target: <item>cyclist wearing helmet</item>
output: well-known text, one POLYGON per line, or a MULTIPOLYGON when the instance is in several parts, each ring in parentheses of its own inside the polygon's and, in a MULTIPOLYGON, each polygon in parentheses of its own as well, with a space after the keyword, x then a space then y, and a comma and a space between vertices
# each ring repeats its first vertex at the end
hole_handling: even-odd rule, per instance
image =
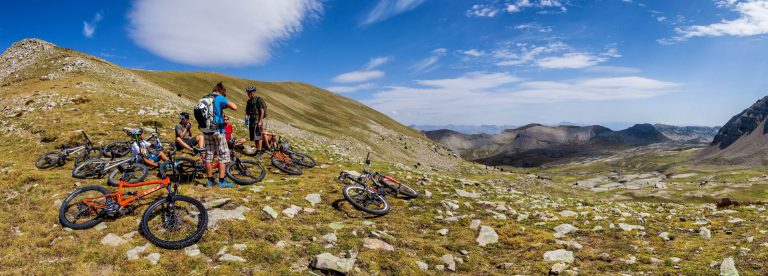
POLYGON ((195 154, 199 153, 204 151, 204 138, 202 134, 192 137, 191 134, 191 129, 192 125, 190 121, 190 114, 186 112, 182 112, 179 116, 180 117, 180 121, 175 128, 175 136, 176 134, 175 142, 177 146, 191 151, 195 154), (195 145, 195 148, 191 147, 195 145))
POLYGON ((249 100, 247 101, 246 112, 246 124, 249 130, 249 137, 251 141, 255 141, 255 144, 257 153, 263 153, 263 139, 262 139, 264 127, 264 117, 266 116, 265 109, 266 105, 263 98, 256 96, 256 89, 254 86, 250 86, 246 89, 249 100))
POLYGON ((128 130, 128 135, 130 136, 132 141, 131 148, 132 156, 136 158, 140 157, 144 164, 153 167, 158 167, 158 161, 161 160, 166 161, 170 161, 163 151, 157 151, 157 153, 150 153, 149 148, 153 146, 148 142, 144 140, 143 134, 143 130, 140 128, 128 130))

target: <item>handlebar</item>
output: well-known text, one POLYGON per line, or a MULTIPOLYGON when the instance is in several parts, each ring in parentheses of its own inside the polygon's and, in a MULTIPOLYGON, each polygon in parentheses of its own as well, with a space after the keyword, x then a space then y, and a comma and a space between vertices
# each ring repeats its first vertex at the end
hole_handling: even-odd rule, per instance
POLYGON ((81 130, 81 132, 84 136, 88 144, 92 144, 92 142, 88 135, 87 134, 84 130, 81 130))

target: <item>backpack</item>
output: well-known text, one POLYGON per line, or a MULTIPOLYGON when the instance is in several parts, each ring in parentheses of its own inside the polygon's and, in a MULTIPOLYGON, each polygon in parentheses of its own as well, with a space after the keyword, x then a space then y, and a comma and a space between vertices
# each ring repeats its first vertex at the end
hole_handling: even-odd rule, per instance
POLYGON ((198 128, 204 133, 210 133, 214 132, 219 129, 214 119, 215 115, 214 106, 214 101, 217 94, 210 94, 203 97, 194 108, 194 116, 198 124, 198 128))
POLYGON ((266 101, 265 101, 261 98, 257 96, 256 96, 251 100, 255 102, 254 103, 252 107, 251 106, 252 110, 248 110, 246 111, 250 114, 259 114, 259 109, 263 108, 264 109, 264 113, 263 115, 265 119, 267 116, 267 106, 266 101), (262 99, 261 104, 260 106, 259 102, 260 99, 262 99))

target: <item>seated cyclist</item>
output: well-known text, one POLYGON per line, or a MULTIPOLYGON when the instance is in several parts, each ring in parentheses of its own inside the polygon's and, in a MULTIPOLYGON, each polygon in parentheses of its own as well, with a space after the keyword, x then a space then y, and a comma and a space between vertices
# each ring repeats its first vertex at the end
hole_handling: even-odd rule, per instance
POLYGON ((192 125, 190 121, 190 114, 186 112, 182 112, 179 116, 180 117, 180 121, 175 128, 175 136, 176 134, 175 142, 178 147, 186 149, 193 152, 193 154, 197 154, 199 152, 204 152, 204 138, 202 134, 195 136, 191 136, 191 131, 192 125))
POLYGON ((132 157, 136 158, 140 157, 143 163, 154 168, 158 166, 158 161, 162 160, 167 162, 169 159, 164 152, 158 150, 156 153, 151 153, 149 149, 153 145, 148 142, 144 140, 143 134, 143 130, 140 128, 139 128, 128 131, 128 133, 131 138, 132 142, 131 147, 132 157))

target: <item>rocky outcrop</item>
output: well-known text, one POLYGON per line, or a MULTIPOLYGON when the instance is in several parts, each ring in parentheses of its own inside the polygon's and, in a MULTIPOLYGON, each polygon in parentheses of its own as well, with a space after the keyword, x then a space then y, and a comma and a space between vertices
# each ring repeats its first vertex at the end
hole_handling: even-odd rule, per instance
POLYGON ((768 117, 768 97, 764 97, 745 110, 731 118, 720 130, 709 145, 692 159, 694 163, 705 163, 725 165, 736 165, 759 166, 768 164, 768 159, 766 155, 768 151, 768 129, 766 125, 768 117))

